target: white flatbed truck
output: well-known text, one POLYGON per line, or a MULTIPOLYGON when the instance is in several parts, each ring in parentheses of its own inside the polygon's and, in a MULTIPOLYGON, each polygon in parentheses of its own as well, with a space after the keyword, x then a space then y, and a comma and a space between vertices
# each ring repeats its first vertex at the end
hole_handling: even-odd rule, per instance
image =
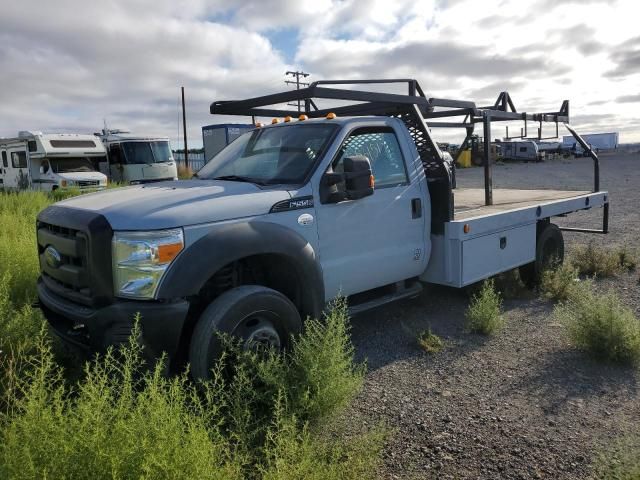
POLYGON ((572 229, 573 231, 607 233, 609 194, 599 188, 598 158, 594 153, 594 189, 579 191, 492 189, 491 165, 485 161, 485 189, 456 189, 452 157, 441 153, 429 130, 441 126, 463 128, 472 136, 474 123, 483 123, 484 138, 491 138, 491 121, 522 119, 569 123, 567 101, 558 112, 535 114, 518 113, 498 103, 492 108, 479 108, 470 102, 425 97, 416 80, 318 81, 307 88, 238 101, 212 103, 212 114, 276 117, 270 126, 258 126, 226 147, 189 181, 153 183, 65 200, 40 212, 37 225, 41 275, 38 284, 40 305, 51 326, 65 340, 95 351, 127 339, 136 313, 141 314, 142 340, 153 356, 167 351, 174 367, 188 361, 195 377, 207 377, 220 349, 218 331, 239 336, 247 347, 260 343, 282 348, 302 328, 305 317, 318 317, 328 301, 340 294, 346 296, 353 314, 421 292, 423 282, 462 287, 519 266, 524 281, 533 284, 551 259, 563 260, 564 246, 561 230, 550 220, 580 210, 603 207, 602 229, 572 229), (334 87, 340 83, 385 83, 407 83, 407 96, 334 87), (298 101, 305 106, 303 115, 293 121, 293 113, 276 106, 298 101), (318 109, 316 98, 340 101, 333 109, 318 109), (431 120, 456 115, 468 119, 462 122, 436 122, 431 120))

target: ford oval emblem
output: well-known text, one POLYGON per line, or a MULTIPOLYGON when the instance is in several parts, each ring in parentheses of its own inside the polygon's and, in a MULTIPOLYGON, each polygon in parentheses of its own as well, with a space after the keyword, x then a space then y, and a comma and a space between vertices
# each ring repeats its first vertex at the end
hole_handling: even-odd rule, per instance
POLYGON ((312 224, 314 221, 314 217, 311 215, 306 213, 304 214, 303 214, 298 217, 298 221, 299 225, 303 226, 307 226, 312 224))
POLYGON ((45 249, 44 254, 45 260, 48 266, 55 269, 59 267, 61 264, 62 259, 60 253, 52 246, 50 245, 45 249))

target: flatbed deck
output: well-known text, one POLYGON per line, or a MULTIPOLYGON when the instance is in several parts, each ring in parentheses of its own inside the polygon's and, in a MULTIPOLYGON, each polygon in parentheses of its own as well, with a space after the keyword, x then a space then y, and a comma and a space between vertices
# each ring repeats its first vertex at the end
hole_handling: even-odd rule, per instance
POLYGON ((493 205, 485 206, 485 191, 481 188, 455 188, 454 193, 454 220, 463 220, 491 214, 500 213, 525 207, 586 195, 592 192, 586 191, 562 190, 493 189, 493 205))

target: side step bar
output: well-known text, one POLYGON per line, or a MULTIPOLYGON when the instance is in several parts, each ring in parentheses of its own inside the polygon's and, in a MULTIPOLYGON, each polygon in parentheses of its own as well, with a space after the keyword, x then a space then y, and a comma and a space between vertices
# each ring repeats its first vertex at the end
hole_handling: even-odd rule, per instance
POLYGON ((584 228, 564 227, 560 227, 560 230, 565 231, 571 232, 588 233, 603 234, 607 234, 609 230, 608 226, 609 220, 609 204, 608 202, 603 205, 603 210, 602 229, 590 229, 584 228))
MULTIPOLYGON (((422 292, 423 288, 422 284, 417 281, 408 287, 398 287, 395 292, 349 307, 349 315, 352 316, 357 315, 364 312, 398 300, 417 296, 422 292)), ((405 282, 399 282, 395 285, 399 285, 405 282)))

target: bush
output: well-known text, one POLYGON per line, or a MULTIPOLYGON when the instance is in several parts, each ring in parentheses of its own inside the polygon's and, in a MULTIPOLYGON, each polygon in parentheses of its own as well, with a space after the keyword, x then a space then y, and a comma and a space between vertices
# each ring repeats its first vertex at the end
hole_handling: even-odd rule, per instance
POLYGON ((578 274, 578 270, 567 261, 553 269, 545 270, 542 275, 540 288, 546 298, 557 301, 566 301, 571 295, 576 286, 579 281, 578 274))
POLYGON ((186 179, 190 179, 194 176, 194 172, 191 167, 187 167, 183 164, 178 164, 177 170, 178 174, 178 178, 182 180, 186 179))
POLYGON ((581 275, 604 277, 609 277, 614 275, 623 269, 632 269, 631 265, 635 265, 635 261, 633 256, 627 249, 623 248, 616 250, 608 249, 604 247, 596 247, 592 242, 588 245, 578 245, 574 248, 570 257, 570 261, 576 268, 581 275))
POLYGON ((504 324, 504 320, 502 316, 502 301, 499 293, 495 290, 493 280, 485 280, 479 292, 472 299, 466 313, 467 325, 468 330, 475 333, 479 333, 487 335, 493 334, 502 328, 504 324))
POLYGON ((430 327, 429 329, 420 333, 418 337, 418 343, 421 348, 427 353, 432 354, 440 352, 444 347, 444 341, 440 337, 433 333, 432 332, 430 327))
POLYGON ((618 257, 618 262, 621 269, 628 271, 632 271, 636 269, 638 261, 638 256, 636 251, 631 251, 627 246, 622 246, 615 251, 618 257))
POLYGON ((245 352, 232 343, 214 369, 213 380, 196 385, 188 381, 187 373, 175 378, 164 378, 162 363, 149 370, 143 365, 141 349, 133 339, 117 353, 112 351, 86 365, 84 377, 75 385, 66 385, 44 335, 39 336, 38 355, 27 357, 27 366, 12 366, 11 387, 5 394, 6 414, 0 414, 0 478, 43 478, 50 476, 69 478, 262 478, 274 479, 313 478, 373 478, 384 434, 376 431, 351 439, 342 434, 337 436, 329 430, 330 422, 357 392, 362 382, 362 366, 354 364, 347 329, 346 307, 343 302, 321 322, 312 321, 308 332, 297 339, 289 354, 245 352))
POLYGON ((636 480, 640 479, 640 437, 629 437, 616 442, 613 447, 609 448, 598 456, 595 463, 594 473, 594 477, 603 480, 636 480))
POLYGON ((594 292, 590 282, 584 282, 579 288, 573 291, 568 301, 556 307, 555 315, 566 327, 571 340, 578 348, 587 352, 600 359, 617 363, 632 364, 640 361, 640 322, 631 310, 623 305, 617 295, 613 292, 599 294, 594 292))

